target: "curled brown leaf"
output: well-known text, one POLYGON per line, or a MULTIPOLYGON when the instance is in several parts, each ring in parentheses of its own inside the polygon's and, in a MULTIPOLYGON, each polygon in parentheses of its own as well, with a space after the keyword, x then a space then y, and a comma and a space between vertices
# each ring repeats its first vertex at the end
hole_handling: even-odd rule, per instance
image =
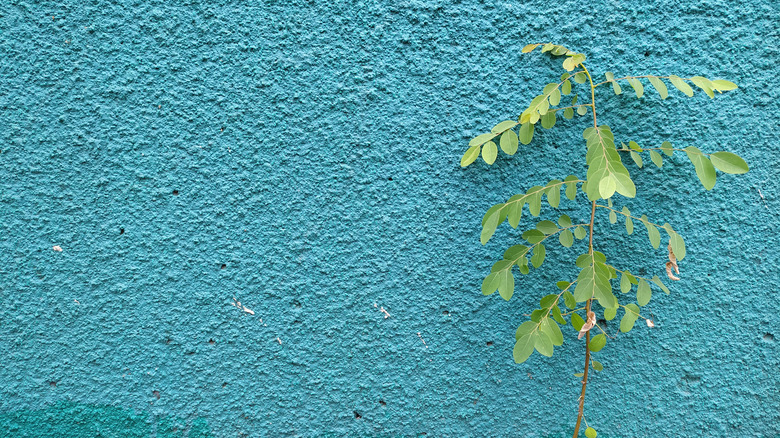
POLYGON ((586 322, 582 327, 579 332, 578 339, 580 339, 589 331, 595 326, 596 320, 595 313, 591 311, 588 312, 588 317, 586 322))

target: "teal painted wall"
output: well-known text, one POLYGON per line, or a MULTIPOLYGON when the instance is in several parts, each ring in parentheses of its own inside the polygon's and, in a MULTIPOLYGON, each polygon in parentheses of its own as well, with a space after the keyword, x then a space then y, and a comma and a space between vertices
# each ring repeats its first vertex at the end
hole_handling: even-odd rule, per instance
MULTIPOLYGON (((479 244, 480 218, 488 207, 545 180, 584 171, 565 159, 573 148, 582 148, 583 121, 560 123, 514 157, 461 169, 458 161, 470 138, 519 113, 544 84, 561 73, 556 60, 519 53, 526 42, 555 41, 588 54, 590 69, 624 74, 671 73, 732 79, 741 89, 709 99, 701 93, 689 99, 677 93, 663 102, 650 89, 642 101, 600 90, 601 122, 609 124, 618 139, 735 151, 752 165, 749 175, 721 177, 713 191, 704 191, 683 155, 669 160, 662 170, 631 168, 640 194, 628 207, 675 226, 687 239, 688 253, 671 296, 656 296, 650 307, 658 327, 621 335, 597 355, 606 369, 593 377, 586 404, 587 419, 607 437, 709 436, 774 437, 780 435, 778 332, 778 121, 778 8, 771 2, 739 1, 577 2, 411 1, 289 2, 10 1, 0 8, 0 406, 0 428, 10 436, 45 436, 71 430, 74 436, 119 436, 124 429, 145 436, 565 436, 574 423, 582 349, 571 332, 553 359, 536 356, 521 366, 512 361, 513 332, 555 281, 572 277, 574 251, 550 250, 549 264, 521 280, 512 302, 479 294, 480 281, 504 249, 519 238, 519 232, 503 227, 485 248, 479 244), (233 307, 234 297, 255 314, 233 307)), ((618 228, 596 245, 637 273, 663 274, 664 251, 653 252, 642 235, 627 239, 618 228)), ((563 211, 576 219, 588 213, 564 202, 563 211)), ((600 216, 596 225, 606 233, 610 223, 600 216)))

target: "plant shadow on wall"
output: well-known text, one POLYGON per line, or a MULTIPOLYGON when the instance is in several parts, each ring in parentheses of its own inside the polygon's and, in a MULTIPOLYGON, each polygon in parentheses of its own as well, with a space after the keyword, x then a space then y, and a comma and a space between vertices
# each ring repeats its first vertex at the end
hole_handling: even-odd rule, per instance
MULTIPOLYGON (((562 214, 556 221, 543 220, 520 235, 526 243, 510 246, 482 282, 482 293, 489 296, 497 290, 502 298, 508 301, 514 293, 514 268, 524 275, 529 273, 530 267, 539 268, 544 262, 548 245, 555 240, 564 247, 581 246, 585 252, 573 261, 580 273, 575 278, 557 283, 558 292, 541 297, 540 306, 516 330, 513 356, 517 363, 525 362, 534 351, 549 357, 553 355, 554 347, 562 345, 564 337, 561 327, 571 324, 579 342, 584 338, 584 369, 576 375, 582 382, 573 437, 578 437, 584 417, 584 404, 589 370, 602 371, 603 365, 591 356, 606 346, 607 340, 615 337, 597 322, 602 318, 608 322, 620 315, 619 332, 628 333, 640 318, 652 329, 654 323, 643 314, 642 308, 650 302, 654 286, 669 295, 669 290, 657 274, 651 278, 641 277, 608 262, 606 253, 600 252, 594 222, 597 212, 607 213, 610 222, 624 221, 627 236, 633 234, 636 224, 642 225, 653 248, 660 249, 662 241, 661 229, 667 237, 665 275, 670 280, 679 280, 679 261, 686 257, 684 239, 666 222, 662 226, 632 212, 624 203, 636 195, 636 188, 620 155, 629 157, 641 169, 647 157, 659 169, 663 166, 664 156, 672 157, 676 152, 686 154, 702 184, 708 191, 715 186, 717 169, 725 173, 740 174, 749 171, 745 160, 730 152, 705 153, 695 147, 675 148, 668 140, 656 147, 642 147, 634 140, 617 147, 611 129, 606 125, 599 125, 597 115, 596 88, 609 85, 617 96, 623 93, 620 83, 631 85, 638 99, 644 94, 643 80, 648 82, 664 100, 669 96, 666 81, 690 98, 695 94, 689 82, 712 98, 718 93, 736 89, 738 85, 722 79, 710 80, 700 76, 690 77, 644 75, 615 78, 611 72, 604 73, 606 81, 596 82, 585 64, 586 56, 556 44, 530 44, 521 49, 524 54, 541 47, 541 52, 564 58, 563 67, 566 71, 557 82, 547 84, 539 96, 534 97, 518 119, 500 122, 488 132, 473 138, 461 160, 461 167, 467 167, 481 156, 488 165, 495 163, 499 148, 508 155, 515 155, 520 144, 527 145, 532 141, 537 123, 545 129, 553 129, 560 114, 566 120, 592 113, 592 125, 584 129, 585 151, 572 147, 571 161, 580 160, 584 152, 587 171, 584 179, 571 175, 560 180, 555 179, 543 186, 535 186, 490 208, 482 219, 481 243, 486 244, 499 225, 506 220, 513 229, 519 226, 525 204, 532 216, 539 217, 544 196, 551 207, 557 209, 561 199, 561 190, 570 201, 588 201, 591 215, 580 222, 562 214), (574 90, 582 87, 587 101, 581 104, 574 90), (563 96, 570 96, 571 104, 562 103, 563 96), (613 285, 618 287, 620 294, 613 293, 613 285)), ((585 437, 594 438, 598 433, 586 421, 585 437)))

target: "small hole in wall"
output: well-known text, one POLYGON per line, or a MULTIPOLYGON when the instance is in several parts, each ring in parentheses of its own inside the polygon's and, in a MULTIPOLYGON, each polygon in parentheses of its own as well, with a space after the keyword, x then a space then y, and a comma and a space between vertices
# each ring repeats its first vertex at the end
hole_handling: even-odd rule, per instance
POLYGON ((649 57, 650 56, 650 52, 648 51, 647 50, 644 54, 645 57, 649 57))
POLYGON ((608 323, 606 319, 600 318, 602 319, 598 319, 597 322, 599 326, 606 327, 608 323))
POLYGON ((120 228, 120 232, 119 233, 120 235, 125 233, 125 229, 124 228, 120 228))
POLYGON ((379 400, 379 404, 382 406, 386 406, 388 404, 383 400, 379 400))
POLYGON ((486 344, 488 346, 492 346, 494 345, 493 341, 487 341, 486 344))
POLYGON ((160 392, 156 390, 154 390, 153 393, 154 397, 158 400, 160 399, 160 392))
POLYGON ((49 383, 50 387, 55 387, 57 386, 57 382, 55 381, 50 381, 49 383))
POLYGON ((176 196, 180 195, 179 194, 179 191, 177 190, 173 190, 172 194, 176 196))
POLYGON ((449 315, 450 312, 446 310, 442 312, 442 314, 447 315, 449 315))
POLYGON ((212 339, 209 339, 208 343, 211 345, 214 345, 215 343, 216 342, 212 339))
POLYGON ((221 265, 220 269, 224 269, 226 268, 226 264, 221 264, 221 265))
POLYGON ((393 178, 392 177, 388 177, 388 181, 393 181, 393 178))
POLYGON ((763 337, 763 340, 767 342, 773 342, 774 340, 774 336, 770 333, 765 333, 763 337))
POLYGON ((360 419, 362 418, 361 414, 356 411, 353 411, 354 414, 356 419, 360 419))
POLYGON ((293 300, 292 305, 297 308, 301 308, 302 306, 302 304, 297 300, 293 300))
POLYGON ((223 384, 221 385, 224 389, 227 385, 227 382, 223 382, 223 384))

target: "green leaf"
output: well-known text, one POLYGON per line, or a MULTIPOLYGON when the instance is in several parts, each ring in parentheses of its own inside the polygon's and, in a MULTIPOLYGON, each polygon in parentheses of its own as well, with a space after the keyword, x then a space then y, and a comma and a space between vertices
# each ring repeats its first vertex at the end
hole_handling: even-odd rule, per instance
POLYGON ((601 198, 608 199, 615 193, 617 186, 617 182, 615 178, 611 175, 607 175, 599 181, 599 194, 601 198))
POLYGON ((520 196, 514 200, 510 198, 510 200, 506 203, 507 213, 507 219, 509 223, 513 228, 517 228, 518 225, 522 216, 522 208, 525 203, 522 196, 520 196))
POLYGON ((516 363, 522 363, 528 359, 532 353, 534 349, 535 340, 538 336, 534 334, 529 334, 517 340, 513 349, 513 357, 516 363))
POLYGON ((621 273, 620 286, 620 290, 622 293, 626 293, 630 291, 632 286, 628 276, 626 273, 621 273))
POLYGON ((550 94, 549 99, 550 105, 555 106, 559 105, 561 98, 561 94, 560 89, 556 88, 550 94))
POLYGON ((715 96, 713 91, 714 87, 710 80, 700 76, 695 76, 690 78, 690 79, 694 84, 705 92, 711 99, 715 96))
POLYGON ((654 283, 660 288, 667 294, 671 293, 670 292, 669 290, 660 279, 657 275, 653 275, 655 276, 650 280, 654 283))
POLYGON ((501 272, 493 272, 485 277, 482 283, 481 290, 484 295, 490 295, 494 293, 498 289, 498 285, 500 281, 498 275, 501 272))
POLYGON ((493 141, 489 141, 483 146, 482 151, 482 155, 483 159, 488 165, 492 165, 494 163, 497 156, 497 146, 493 141))
POLYGON ((518 327, 516 331, 515 336, 516 341, 525 336, 533 334, 536 330, 538 326, 537 322, 530 321, 526 321, 518 327))
POLYGON ((478 136, 474 138, 469 142, 469 146, 479 146, 490 140, 492 140, 496 135, 492 133, 486 133, 478 136))
POLYGON ((531 122, 523 123, 519 131, 519 141, 524 145, 529 144, 532 140, 534 132, 534 126, 531 122))
POLYGON ((538 336, 537 334, 534 345, 535 349, 541 354, 547 357, 551 357, 554 349, 553 344, 550 338, 543 332, 538 332, 538 336))
POLYGON ((535 229, 531 229, 526 231, 520 236, 527 241, 532 244, 534 244, 544 240, 545 236, 543 233, 535 229))
POLYGON ((635 323, 639 316, 640 311, 637 305, 632 303, 625 306, 626 312, 621 320, 620 325, 620 331, 624 333, 628 333, 633 327, 635 323))
POLYGON ((576 195, 577 184, 576 182, 578 178, 572 175, 570 175, 563 180, 566 182, 566 186, 565 193, 566 197, 570 200, 574 200, 576 195))
POLYGON ((544 318, 540 325, 541 330, 551 341, 554 346, 559 346, 563 344, 563 335, 558 324, 549 318, 544 318))
POLYGON ((514 290, 514 278, 511 268, 503 271, 499 271, 499 279, 498 291, 500 296, 507 301, 511 300, 514 290))
POLYGON ((534 217, 538 217, 540 212, 541 206, 541 201, 543 190, 543 188, 539 186, 535 186, 530 188, 527 192, 527 200, 529 211, 534 217))
POLYGON ((510 129, 506 131, 501 135, 499 143, 501 148, 503 152, 509 155, 513 155, 517 152, 518 146, 518 138, 514 131, 510 129))
POLYGON ((512 261, 513 262, 517 261, 518 259, 526 254, 528 250, 527 246, 521 244, 513 245, 505 251, 503 255, 503 259, 512 261))
MULTIPOLYGON (((634 141, 630 141, 628 147, 629 145, 629 148, 639 152, 642 152, 642 148, 634 141)), ((624 147, 625 149, 625 145, 623 145, 624 147)))
POLYGON ((541 118, 541 123, 542 127, 546 129, 550 129, 555 125, 556 121, 556 113, 555 111, 551 111, 544 114, 541 118))
POLYGON ((615 94, 618 95, 622 94, 622 90, 620 86, 617 81, 614 81, 614 77, 612 72, 606 72, 605 75, 607 80, 611 82, 612 87, 615 94))
POLYGON ((572 87, 571 83, 568 79, 563 82, 563 83, 561 87, 561 93, 565 95, 569 95, 571 92, 572 87))
POLYGON ((683 80, 675 75, 670 75, 669 78, 670 82, 679 90, 685 94, 689 97, 693 97, 693 89, 683 80))
POLYGON ((634 88, 637 98, 641 98, 643 94, 644 90, 643 86, 640 80, 635 78, 629 78, 628 81, 630 85, 634 88))
POLYGON ((574 115, 574 109, 569 107, 564 109, 564 118, 567 119, 572 119, 574 115))
POLYGON ((576 306, 576 300, 574 297, 572 293, 567 290, 563 293, 564 303, 566 307, 570 309, 574 309, 576 306))
POLYGON ((642 220, 648 232, 648 237, 653 248, 658 249, 660 245, 660 233, 655 225, 651 224, 646 220, 646 216, 642 215, 642 220))
POLYGON ((589 107, 584 106, 580 106, 578 107, 577 108, 577 114, 581 116, 586 114, 588 110, 586 109, 589 107))
POLYGON ((500 134, 505 131, 514 127, 519 123, 517 122, 512 120, 508 120, 499 123, 496 125, 491 129, 491 133, 496 134, 500 134))
POLYGON ((652 294, 649 284, 643 279, 639 279, 639 284, 637 290, 637 302, 640 306, 644 306, 648 304, 651 298, 652 294))
POLYGON ((493 235, 499 223, 499 219, 501 216, 500 210, 496 210, 490 215, 484 223, 481 233, 480 238, 481 243, 484 245, 488 242, 493 235))
POLYGON ((605 320, 610 321, 614 319, 616 315, 617 309, 615 306, 614 308, 610 308, 604 309, 604 316, 605 320))
POLYGON ((560 242, 562 246, 567 247, 567 248, 572 246, 573 244, 573 235, 571 231, 567 229, 563 231, 562 231, 559 236, 559 242, 560 242))
POLYGON ((585 433, 586 438, 596 438, 597 436, 597 432, 594 428, 590 427, 587 427, 585 433))
POLYGON ((603 366, 600 362, 593 360, 592 361, 592 365, 594 369, 595 370, 599 372, 603 370, 603 366))
POLYGON ((661 155, 657 152, 653 150, 650 151, 650 157, 653 163, 659 168, 661 168, 663 163, 663 159, 661 155))
POLYGON ((570 217, 564 214, 559 217, 558 222, 558 223, 561 228, 565 228, 573 226, 570 217))
POLYGON ((668 156, 673 156, 673 148, 671 143, 667 141, 666 141, 662 143, 661 148, 664 153, 668 156))
POLYGON ((574 75, 574 81, 579 84, 582 84, 586 82, 587 80, 586 74, 583 72, 579 72, 574 75))
POLYGON ((680 260, 684 259, 686 255, 686 249, 684 241, 681 236, 677 233, 667 228, 667 233, 670 239, 670 244, 672 248, 672 251, 677 259, 680 260))
POLYGON ((716 152, 710 155, 710 159, 715 168, 729 174, 742 174, 748 172, 749 168, 746 162, 739 156, 733 153, 724 151, 716 152))
POLYGON ((582 226, 577 226, 579 227, 576 227, 573 233, 575 238, 579 240, 581 240, 586 237, 587 232, 586 231, 582 226))
POLYGON ((538 269, 543 263, 545 258, 546 252, 545 246, 543 244, 539 244, 534 248, 534 253, 530 260, 533 266, 538 269))
POLYGON ((716 180, 716 174, 715 169, 711 161, 697 148, 693 146, 689 146, 685 148, 686 154, 694 166, 697 176, 706 190, 710 190, 714 187, 716 180))
POLYGON ((599 333, 591 338, 589 345, 589 350, 592 352, 597 352, 601 350, 605 346, 607 341, 606 337, 603 333, 599 333))
POLYGON ((462 157, 460 162, 460 166, 464 168, 471 164, 479 157, 480 153, 480 146, 471 146, 473 147, 468 148, 462 157))
POLYGON ((566 325, 567 324, 566 320, 562 316, 560 308, 557 306, 553 306, 552 311, 553 317, 555 321, 562 325, 566 325))
POLYGON ((556 283, 556 287, 561 290, 563 290, 567 289, 570 285, 571 283, 567 281, 559 281, 557 282, 556 283))
POLYGON ((553 222, 548 220, 544 220, 536 224, 536 229, 537 229, 547 235, 553 234, 559 230, 558 226, 553 222))
POLYGON ((651 84, 656 90, 659 94, 662 99, 666 99, 668 96, 668 91, 666 86, 661 79, 652 76, 648 78, 651 84))
POLYGON ((632 151, 630 153, 631 157, 635 163, 639 168, 643 168, 643 161, 642 157, 636 152, 632 151))
POLYGON ((614 211, 610 211, 609 214, 609 220, 611 224, 615 224, 617 221, 617 216, 615 212, 614 211))
POLYGON ((524 46, 522 50, 520 51, 523 53, 527 53, 531 52, 537 47, 542 44, 529 44, 525 46, 524 46))
POLYGON ((549 294, 540 299, 540 308, 543 309, 550 309, 556 302, 558 298, 559 297, 555 294, 549 294))
POLYGON ((571 316, 571 321, 573 328, 577 331, 579 331, 585 323, 583 319, 580 315, 576 313, 572 313, 571 316))
POLYGON ((630 212, 627 207, 623 206, 622 212, 625 216, 625 225, 628 236, 632 234, 634 229, 633 224, 632 218, 630 216, 630 212))
POLYGON ((720 92, 724 91, 728 91, 733 90, 738 88, 737 84, 726 80, 721 79, 711 80, 712 87, 720 92))

